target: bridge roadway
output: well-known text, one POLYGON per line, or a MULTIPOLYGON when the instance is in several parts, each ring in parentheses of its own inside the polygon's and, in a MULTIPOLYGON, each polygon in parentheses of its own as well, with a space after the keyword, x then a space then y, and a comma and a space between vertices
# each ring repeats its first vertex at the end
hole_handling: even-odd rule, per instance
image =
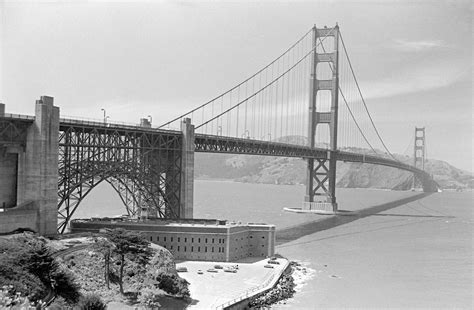
MULTIPOLYGON (((307 146, 289 144, 270 141, 264 141, 211 135, 195 134, 195 152, 202 152, 239 154, 260 155, 290 157, 328 159, 330 155, 328 150, 324 148, 311 148, 307 146)), ((357 162, 387 166, 412 172, 421 175, 427 175, 427 173, 417 168, 389 158, 365 154, 343 151, 335 151, 337 160, 347 162, 357 162)))
MULTIPOLYGON (((117 191, 129 214, 135 215, 140 207, 144 205, 156 211, 163 217, 192 217, 193 178, 194 152, 242 154, 287 157, 312 158, 318 160, 319 167, 333 155, 338 161, 366 163, 391 167, 412 172, 421 183, 424 191, 432 192, 437 190, 437 185, 427 173, 414 167, 386 157, 339 150, 333 152, 323 148, 312 148, 308 146, 195 133, 189 119, 184 120, 181 131, 152 128, 138 125, 63 118, 55 117, 54 126, 49 124, 53 120, 50 116, 42 117, 8 114, 0 115, 0 150, 5 153, 2 164, 7 177, 3 179, 1 196, 6 203, 13 206, 33 199, 39 206, 39 221, 23 224, 46 234, 52 234, 57 226, 62 233, 82 200, 96 185, 105 180, 117 191), (17 169, 8 169, 17 162, 17 169), (44 226, 37 227, 37 222, 44 226)), ((2 221, 14 228, 17 220, 4 216, 2 221)), ((37 110, 43 113, 42 108, 54 109, 52 101, 47 105, 40 102, 37 110)))
MULTIPOLYGON (((307 146, 282 143, 270 141, 263 141, 250 139, 229 137, 214 135, 195 134, 195 152, 225 153, 234 154, 264 155, 271 156, 309 158, 326 159, 330 156, 329 151, 323 148, 311 148, 307 146)), ((161 135, 182 136, 181 132, 177 130, 169 130, 149 128, 123 123, 104 123, 96 121, 90 121, 64 118, 60 118, 60 130, 73 126, 79 126, 92 129, 108 131, 115 129, 118 131, 135 131, 161 135)), ((424 179, 430 177, 426 172, 413 166, 388 158, 380 156, 343 151, 338 150, 334 153, 338 161, 351 162, 356 162, 386 166, 409 171, 424 179)), ((16 122, 27 124, 33 123, 35 117, 26 115, 10 114, 5 113, 4 117, 16 122)), ((3 143, 7 142, 11 143, 14 141, 5 141, 5 139, 1 139, 3 143)), ((13 136, 9 139, 13 140, 13 136)))
MULTIPOLYGON (((223 153, 289 157, 328 159, 329 155, 329 151, 324 148, 311 148, 308 146, 250 139, 229 137, 215 135, 195 134, 195 152, 223 153)), ((335 154, 338 161, 363 163, 387 166, 412 172, 423 178, 430 177, 426 172, 413 166, 388 158, 380 156, 343 151, 338 150, 335 154)), ((134 130, 156 134, 175 135, 181 135, 181 131, 150 128, 122 123, 105 123, 94 121, 89 121, 61 118, 60 123, 60 128, 79 125, 84 126, 107 129, 128 130, 134 130)))

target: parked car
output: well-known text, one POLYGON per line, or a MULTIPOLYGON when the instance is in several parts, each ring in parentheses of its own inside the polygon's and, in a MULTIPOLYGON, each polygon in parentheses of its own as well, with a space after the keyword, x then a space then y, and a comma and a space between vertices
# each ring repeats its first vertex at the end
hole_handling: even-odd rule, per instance
POLYGON ((263 266, 266 268, 274 268, 274 266, 267 264, 263 266))
POLYGON ((197 273, 199 274, 203 274, 203 271, 202 270, 198 270, 197 273))
POLYGON ((187 272, 188 271, 186 267, 182 266, 183 267, 177 267, 176 270, 178 272, 187 272))
POLYGON ((278 265, 281 263, 276 260, 271 260, 271 259, 266 262, 269 264, 278 264, 278 265))
POLYGON ((208 272, 216 273, 219 271, 213 268, 211 268, 206 271, 208 272))
POLYGON ((232 267, 226 267, 222 270, 224 270, 224 272, 228 272, 235 273, 237 272, 237 269, 232 267))
POLYGON ((217 269, 222 269, 224 268, 220 265, 214 265, 214 268, 217 269))

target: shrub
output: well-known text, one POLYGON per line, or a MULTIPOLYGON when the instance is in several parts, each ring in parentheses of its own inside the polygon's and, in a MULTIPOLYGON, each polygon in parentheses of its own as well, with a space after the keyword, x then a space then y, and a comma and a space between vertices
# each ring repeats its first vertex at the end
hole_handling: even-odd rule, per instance
POLYGON ((30 300, 34 302, 40 299, 46 295, 47 291, 46 287, 39 278, 18 266, 8 261, 4 261, 0 266, 0 283, 2 286, 7 285, 11 286, 10 290, 14 293, 19 293, 24 296, 29 296, 30 300))
MULTIPOLYGON (((33 307, 34 303, 30 303, 29 297, 22 296, 21 293, 14 293, 12 286, 8 286, 4 285, 0 291, 0 309, 29 309, 30 307, 34 309, 36 307, 33 307)), ((44 309, 40 303, 36 309, 44 309)))
POLYGON ((79 309, 84 310, 103 310, 107 308, 106 304, 103 302, 99 295, 95 294, 86 294, 80 298, 78 305, 79 309))
POLYGON ((71 305, 65 301, 65 299, 61 297, 57 297, 47 308, 49 310, 66 310, 73 309, 71 305))
POLYGON ((57 295, 64 297, 67 302, 74 303, 78 301, 79 297, 79 287, 74 281, 73 275, 65 270, 61 269, 59 264, 51 254, 50 250, 44 238, 24 234, 24 235, 13 238, 8 241, 0 243, 0 285, 12 285, 15 292, 22 293, 34 302, 45 296, 50 291, 46 288, 52 288, 57 295))
POLYGON ((189 297, 190 293, 188 288, 189 282, 182 278, 174 274, 162 272, 156 276, 156 280, 159 282, 158 287, 168 293, 174 295, 181 297, 189 297))
POLYGON ((54 290, 56 294, 62 297, 69 303, 77 303, 80 297, 80 292, 79 294, 80 287, 75 281, 74 276, 69 271, 59 268, 58 268, 51 273, 51 281, 53 285, 54 290))
POLYGON ((158 302, 161 296, 161 294, 156 292, 155 291, 148 288, 147 288, 143 290, 142 290, 140 294, 139 299, 140 303, 144 305, 148 308, 153 309, 158 308, 158 310, 161 306, 162 305, 158 302))

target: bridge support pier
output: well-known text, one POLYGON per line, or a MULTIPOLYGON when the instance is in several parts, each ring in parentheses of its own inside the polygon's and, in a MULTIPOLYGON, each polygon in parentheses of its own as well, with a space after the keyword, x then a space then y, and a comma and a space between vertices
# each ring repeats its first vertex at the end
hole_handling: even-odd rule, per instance
POLYGON ((57 216, 58 186, 58 143, 59 121, 59 108, 53 105, 53 97, 42 96, 41 99, 36 101, 35 112, 35 120, 32 125, 28 127, 26 134, 26 144, 24 149, 19 149, 17 153, 18 158, 17 167, 17 205, 23 205, 32 202, 37 206, 38 218, 35 227, 28 227, 35 230, 42 235, 52 235, 57 233, 57 216))
POLYGON ((193 218, 193 201, 194 179, 194 125, 191 124, 191 118, 184 118, 181 124, 181 130, 183 134, 182 148, 181 165, 180 199, 180 210, 179 214, 180 218, 193 218))

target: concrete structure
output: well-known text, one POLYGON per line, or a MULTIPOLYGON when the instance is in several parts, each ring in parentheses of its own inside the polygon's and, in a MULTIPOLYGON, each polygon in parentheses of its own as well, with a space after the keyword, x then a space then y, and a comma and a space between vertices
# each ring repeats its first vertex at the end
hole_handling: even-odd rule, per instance
POLYGON ((32 201, 10 208, 0 209, 0 229, 0 234, 13 232, 13 231, 21 229, 31 229, 38 232, 39 223, 40 219, 39 207, 37 203, 32 201))
MULTIPOLYGON (((54 106, 52 97, 42 96, 40 100, 36 100, 35 116, 26 129, 24 135, 13 141, 3 141, 0 145, 2 152, 2 158, 0 166, 0 174, 2 178, 0 189, 1 206, 5 205, 5 210, 0 217, 11 216, 6 222, 2 220, 3 224, 0 229, 0 233, 8 232, 18 228, 30 228, 44 235, 56 234, 57 228, 58 152, 59 118, 59 108, 54 106), (38 213, 38 220, 30 213, 35 207, 38 213), (19 205, 15 210, 16 217, 10 212, 10 208, 19 205), (24 217, 30 220, 21 219, 23 210, 25 212, 24 217), (20 207, 29 204, 28 208, 20 207)), ((0 110, 3 117, 5 108, 3 104, 0 110)))
POLYGON ((268 259, 249 258, 230 263, 219 263, 224 268, 238 264, 239 268, 237 273, 230 273, 220 270, 216 273, 206 272, 209 268, 214 268, 215 262, 189 261, 183 261, 176 264, 176 268, 183 267, 187 268, 188 272, 181 272, 180 276, 185 279, 190 283, 189 289, 192 297, 195 301, 186 308, 191 310, 196 309, 248 309, 248 305, 251 298, 257 295, 267 291, 274 287, 289 265, 289 260, 282 258, 274 259, 279 264, 272 264, 273 268, 265 268, 264 266, 268 264, 268 259), (197 274, 198 269, 205 272, 202 274, 197 274))
POLYGON ((185 118, 181 124, 181 129, 183 136, 182 148, 181 167, 180 197, 180 214, 182 218, 191 219, 193 218, 193 202, 194 180, 194 125, 191 124, 191 118, 185 118))
POLYGON ((150 241, 164 247, 170 251, 177 260, 184 260, 216 261, 229 262, 248 257, 266 257, 274 255, 275 239, 275 226, 271 225, 250 223, 246 224, 234 223, 218 220, 154 220, 140 221, 101 219, 94 219, 90 220, 71 220, 71 232, 98 232, 103 229, 123 228, 129 230, 137 230, 145 234, 150 241))

